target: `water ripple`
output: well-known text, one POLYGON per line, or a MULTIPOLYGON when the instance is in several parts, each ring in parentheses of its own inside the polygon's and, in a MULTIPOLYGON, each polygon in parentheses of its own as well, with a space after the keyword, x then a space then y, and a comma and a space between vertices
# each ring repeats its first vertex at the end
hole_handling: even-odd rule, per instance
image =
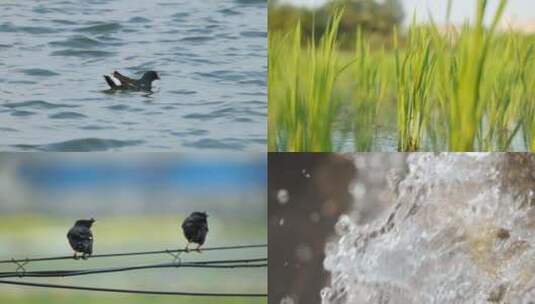
POLYGON ((11 115, 17 117, 21 117, 34 115, 37 113, 30 111, 14 110, 16 111, 11 111, 11 115))
POLYGON ((136 17, 132 17, 128 22, 133 23, 150 23, 151 21, 152 20, 143 17, 137 16, 136 17))
POLYGON ((192 136, 196 136, 207 135, 209 131, 201 129, 196 129, 192 128, 194 129, 190 129, 183 131, 169 131, 169 133, 175 136, 181 137, 192 136))
POLYGON ((76 29, 75 31, 82 32, 86 32, 96 34, 106 33, 113 32, 117 31, 123 27, 118 23, 101 23, 99 24, 93 25, 76 29))
POLYGON ((185 42, 194 42, 201 43, 210 41, 214 39, 213 37, 209 36, 191 36, 180 39, 180 41, 185 42))
POLYGON ((131 108, 127 105, 121 104, 117 105, 109 106, 105 107, 111 110, 118 111, 124 111, 129 109, 131 108))
POLYGON ((45 101, 39 100, 30 100, 28 101, 20 102, 6 103, 1 106, 13 109, 23 108, 42 109, 68 108, 72 108, 77 107, 76 105, 60 104, 50 103, 45 101))
POLYGON ((89 50, 84 50, 66 49, 68 50, 55 51, 50 54, 52 56, 65 56, 86 57, 91 58, 96 57, 107 57, 115 54, 116 53, 107 51, 89 50))
POLYGON ((84 115, 76 112, 61 112, 55 114, 49 115, 49 118, 54 119, 76 119, 84 118, 88 117, 84 115))
POLYGON ((61 74, 45 69, 33 68, 31 69, 26 69, 22 70, 22 74, 23 73, 30 76, 42 76, 46 77, 51 76, 56 76, 61 74))
POLYGON ((241 140, 229 138, 220 140, 206 138, 198 140, 184 143, 185 146, 190 147, 201 149, 209 149, 230 150, 235 150, 239 151, 244 149, 245 147, 241 140))
POLYGON ((263 38, 267 38, 267 32, 263 31, 243 31, 239 34, 243 37, 254 37, 263 38))
POLYGON ((19 132, 19 130, 11 128, 5 127, 0 127, 0 131, 3 132, 19 132))
POLYGON ((57 33, 60 29, 56 29, 47 27, 23 26, 16 26, 9 22, 8 23, 4 23, 0 25, 0 32, 20 32, 30 34, 44 34, 57 33))
POLYGON ((0 128, 0 133, 7 135, 0 140, 0 147, 31 151, 99 151, 110 150, 133 151, 205 150, 246 150, 265 151, 265 143, 258 139, 266 137, 267 102, 266 97, 266 2, 219 0, 215 2, 162 0, 157 2, 120 0, 92 0, 82 5, 74 0, 55 0, 46 2, 26 1, 8 1, 0 12, 0 70, 7 72, 0 76, 0 119, 5 125, 0 128), (112 73, 115 69, 136 79, 149 70, 157 70, 162 80, 154 82, 154 93, 126 92, 110 93, 102 75, 112 73))
POLYGON ((73 36, 68 38, 68 39, 60 41, 53 41, 48 44, 55 46, 59 46, 73 48, 92 48, 101 46, 104 44, 97 40, 89 38, 89 37, 81 35, 77 35, 73 36))
POLYGON ((193 95, 198 93, 196 91, 181 89, 183 90, 175 90, 169 91, 169 93, 181 95, 193 95))
POLYGON ((82 139, 77 139, 42 145, 13 145, 13 147, 25 150, 34 150, 50 152, 92 152, 112 150, 141 144, 145 141, 137 140, 117 140, 111 139, 89 138, 82 139))

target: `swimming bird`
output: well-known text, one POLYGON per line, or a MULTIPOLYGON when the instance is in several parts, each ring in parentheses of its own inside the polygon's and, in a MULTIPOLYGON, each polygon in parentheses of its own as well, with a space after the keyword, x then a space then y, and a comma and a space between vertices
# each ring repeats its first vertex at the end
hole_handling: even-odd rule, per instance
POLYGON ((93 237, 92 233, 90 229, 95 220, 92 218, 88 220, 85 219, 77 220, 72 228, 68 232, 67 237, 70 245, 74 251, 74 259, 78 259, 77 253, 82 253, 82 259, 86 259, 92 254, 93 244, 93 237))
POLYGON ((154 80, 160 80, 158 73, 154 71, 149 71, 145 72, 141 78, 137 80, 128 77, 123 75, 117 71, 114 71, 112 75, 115 78, 121 83, 119 84, 115 83, 112 78, 108 75, 104 75, 105 80, 112 90, 136 90, 151 91, 152 86, 151 85, 154 80))
POLYGON ((208 230, 207 218, 208 216, 206 212, 194 212, 184 220, 182 224, 182 227, 184 235, 188 241, 188 243, 185 249, 186 252, 189 252, 189 247, 190 243, 197 243, 198 245, 196 249, 200 254, 200 247, 204 244, 208 230))

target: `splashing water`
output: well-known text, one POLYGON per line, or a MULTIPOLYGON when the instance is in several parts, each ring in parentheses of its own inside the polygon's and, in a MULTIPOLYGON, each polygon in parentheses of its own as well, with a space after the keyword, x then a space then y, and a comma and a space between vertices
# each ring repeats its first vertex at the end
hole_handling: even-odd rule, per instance
POLYGON ((408 157, 409 172, 398 184, 394 204, 373 221, 360 225, 356 223, 354 216, 342 215, 336 225, 337 240, 327 244, 324 268, 331 273, 331 285, 321 290, 322 304, 368 303, 533 303, 535 296, 535 205, 533 190, 535 186, 535 156, 527 154, 493 154, 415 153, 408 157))

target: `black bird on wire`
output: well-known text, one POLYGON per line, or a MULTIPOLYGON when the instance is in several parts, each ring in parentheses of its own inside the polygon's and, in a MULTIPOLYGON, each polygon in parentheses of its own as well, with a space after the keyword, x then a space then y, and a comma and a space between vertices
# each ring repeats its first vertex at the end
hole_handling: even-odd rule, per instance
POLYGON ((67 235, 68 240, 70 245, 74 251, 74 259, 79 259, 76 253, 82 253, 82 259, 86 259, 92 254, 93 248, 93 235, 90 229, 95 220, 92 218, 88 220, 82 219, 76 221, 74 225, 69 231, 67 235))
POLYGON ((121 83, 117 84, 110 76, 104 75, 105 80, 112 90, 126 90, 151 91, 152 87, 152 81, 160 79, 158 73, 154 71, 146 71, 140 79, 133 79, 128 77, 121 74, 117 71, 114 71, 112 75, 115 78, 121 83))
POLYGON ((207 218, 208 216, 206 212, 194 212, 184 220, 182 224, 182 227, 184 235, 188 241, 186 248, 185 247, 186 252, 189 252, 189 247, 190 243, 194 243, 198 244, 196 251, 201 252, 200 247, 204 244, 208 231, 208 227, 207 218))

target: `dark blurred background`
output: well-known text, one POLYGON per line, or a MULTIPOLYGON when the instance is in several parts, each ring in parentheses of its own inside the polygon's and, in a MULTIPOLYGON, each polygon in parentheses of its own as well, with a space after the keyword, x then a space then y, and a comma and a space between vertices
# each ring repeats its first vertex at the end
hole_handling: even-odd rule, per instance
POLYGON ((351 159, 341 155, 328 153, 269 153, 268 160, 269 164, 268 171, 269 245, 269 302, 274 304, 283 303, 307 303, 311 304, 320 302, 319 290, 326 285, 327 274, 322 267, 325 243, 334 230, 334 226, 339 216, 349 210, 353 200, 348 188, 357 173, 351 159))
MULTIPOLYGON (((97 221, 92 229, 95 237, 94 254, 143 250, 182 249, 186 244, 180 226, 183 219, 193 211, 206 211, 209 215, 209 232, 205 247, 246 244, 265 244, 267 240, 266 179, 267 166, 265 153, 235 154, 105 153, 0 153, 0 259, 72 255, 65 235, 76 219, 94 217, 97 221)), ((63 278, 45 279, 50 283, 116 288, 210 292, 267 292, 267 268, 235 270, 163 269, 63 278)), ((0 285, 0 303, 236 303, 237 299, 218 299, 122 295, 58 290, 36 289, 29 287, 11 287, 0 285)), ((147 264, 172 261, 171 256, 161 255, 80 261, 67 260, 28 264, 27 270, 93 268, 114 266, 147 264)), ((193 253, 183 257, 183 261, 266 257, 267 248, 233 251, 206 251, 201 254, 193 253)), ((16 265, 0 264, 0 271, 14 271, 16 265)), ((267 299, 241 299, 245 303, 266 303, 267 299)), ((40 282, 44 279, 23 279, 40 282)))

